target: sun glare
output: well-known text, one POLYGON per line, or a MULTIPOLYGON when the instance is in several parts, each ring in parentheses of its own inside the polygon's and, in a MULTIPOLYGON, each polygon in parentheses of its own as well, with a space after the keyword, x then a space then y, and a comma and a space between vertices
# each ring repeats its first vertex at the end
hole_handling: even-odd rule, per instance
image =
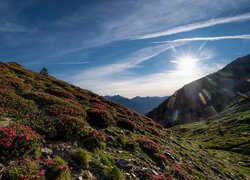
POLYGON ((178 65, 177 67, 179 72, 184 73, 186 74, 184 75, 191 75, 196 73, 198 69, 197 64, 197 59, 191 56, 182 56, 181 58, 180 56, 176 62, 178 65))

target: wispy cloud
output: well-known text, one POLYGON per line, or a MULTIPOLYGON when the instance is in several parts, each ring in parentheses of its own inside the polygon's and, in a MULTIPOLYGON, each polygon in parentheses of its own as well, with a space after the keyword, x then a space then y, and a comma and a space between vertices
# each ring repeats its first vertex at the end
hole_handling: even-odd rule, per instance
POLYGON ((138 67, 138 65, 144 62, 149 60, 154 57, 155 57, 164 52, 173 48, 173 47, 177 47, 184 44, 185 43, 170 43, 168 44, 160 45, 156 45, 144 48, 137 51, 131 54, 126 58, 118 62, 111 64, 107 64, 102 66, 91 68, 79 73, 73 78, 73 82, 77 83, 81 82, 85 82, 87 80, 93 80, 93 81, 97 78, 115 75, 117 73, 123 73, 128 70, 134 68, 138 67))
POLYGON ((25 64, 25 62, 21 64, 32 65, 76 65, 80 64, 78 65, 82 64, 86 64, 90 62, 86 61, 79 62, 70 61, 68 62, 26 62, 25 64))
MULTIPOLYGON (((148 74, 144 75, 134 74, 129 74, 131 68, 135 68, 142 63, 149 60, 154 57, 168 50, 171 50, 175 47, 183 45, 183 43, 177 43, 171 43, 163 44, 166 46, 159 45, 145 48, 136 52, 131 54, 128 58, 121 61, 119 63, 106 65, 100 67, 88 69, 80 73, 77 73, 70 81, 77 85, 91 90, 99 94, 104 95, 112 95, 119 94, 128 97, 132 97, 139 94, 145 96, 162 95, 170 95, 176 90, 181 87, 185 84, 217 70, 223 66, 222 64, 208 62, 214 57, 214 53, 210 50, 204 50, 195 55, 193 53, 193 57, 196 61, 192 69, 188 73, 179 67, 179 63, 174 65, 177 66, 170 69, 162 70, 156 73, 148 74)), ((186 57, 190 54, 183 55, 180 51, 176 54, 174 52, 174 58, 177 62, 179 57, 175 57, 177 55, 182 56, 182 54, 184 59, 186 57)))
POLYGON ((140 76, 136 76, 132 77, 130 76, 124 79, 118 79, 120 80, 115 79, 105 78, 97 78, 93 80, 80 82, 78 85, 89 88, 89 89, 102 95, 118 95, 116 94, 122 95, 126 97, 133 97, 137 95, 146 96, 154 96, 156 95, 161 96, 170 95, 180 88, 184 85, 190 82, 208 74, 216 71, 220 69, 226 65, 217 63, 211 64, 202 63, 196 67, 198 69, 191 74, 185 74, 181 72, 177 69, 161 71, 161 72, 140 76))
POLYGON ((134 38, 135 39, 142 39, 155 38, 163 36, 186 32, 191 31, 198 29, 204 28, 221 24, 237 22, 242 21, 246 21, 250 20, 250 13, 245 13, 247 14, 243 14, 231 17, 216 18, 206 21, 199 22, 186 25, 177 27, 154 33, 147 34, 134 38))
POLYGON ((19 25, 19 24, 7 21, 3 22, 1 22, 0 31, 1 32, 31 32, 31 30, 26 28, 26 27, 19 25))
POLYGON ((201 41, 216 41, 220 40, 233 39, 248 39, 246 40, 250 39, 250 34, 246 34, 242 35, 238 35, 226 36, 222 36, 206 37, 202 37, 186 38, 178 39, 166 41, 162 41, 156 42, 154 43, 175 43, 179 42, 179 43, 183 42, 184 44, 184 42, 201 41))

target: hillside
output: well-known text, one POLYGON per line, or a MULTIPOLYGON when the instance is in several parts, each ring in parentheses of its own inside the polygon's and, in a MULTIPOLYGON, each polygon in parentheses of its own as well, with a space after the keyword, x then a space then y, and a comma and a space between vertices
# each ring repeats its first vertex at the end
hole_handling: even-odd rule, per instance
MULTIPOLYGON (((238 151, 230 161, 222 162, 222 157, 214 156, 206 147, 200 146, 192 139, 185 141, 176 129, 165 129, 150 119, 101 97, 91 92, 69 84, 47 75, 38 74, 26 69, 15 63, 0 63, 0 178, 5 179, 108 179, 114 180, 131 179, 226 179, 246 179, 249 175, 249 165, 244 158, 239 164, 239 158, 246 152, 238 151)), ((239 121, 243 124, 247 124, 249 117, 244 115, 244 121, 239 121)), ((237 131, 239 137, 247 135, 237 131)), ((248 138, 239 138, 240 142, 248 138)), ((225 154, 225 158, 230 157, 225 154)))
POLYGON ((153 110, 149 112, 147 116, 155 120, 161 124, 167 126, 171 126, 177 124, 181 124, 198 121, 205 118, 215 115, 220 112, 229 105, 234 98, 240 93, 240 94, 248 92, 250 89, 250 84, 249 80, 250 76, 250 55, 237 59, 229 64, 224 68, 215 73, 190 83, 178 90, 169 98, 153 110))
MULTIPOLYGON (((246 173, 250 176, 250 122, 250 98, 246 97, 238 96, 226 109, 217 115, 209 118, 209 120, 175 126, 173 129, 172 127, 174 136, 180 138, 183 144, 187 142, 193 143, 207 150, 211 154, 215 157, 220 159, 221 169, 214 168, 221 172, 225 168, 229 169, 229 164, 234 162, 234 167, 232 165, 230 174, 236 173, 235 168, 240 167, 246 173)), ((203 162, 206 168, 206 163, 213 165, 213 162, 203 162)))
POLYGON ((167 98, 166 96, 164 97, 156 97, 158 96, 152 97, 148 97, 150 96, 144 97, 137 96, 133 98, 130 98, 132 99, 127 98, 117 95, 115 96, 105 96, 105 98, 114 102, 122 105, 128 108, 135 110, 135 111, 145 115, 150 111, 154 109, 155 108, 167 98))

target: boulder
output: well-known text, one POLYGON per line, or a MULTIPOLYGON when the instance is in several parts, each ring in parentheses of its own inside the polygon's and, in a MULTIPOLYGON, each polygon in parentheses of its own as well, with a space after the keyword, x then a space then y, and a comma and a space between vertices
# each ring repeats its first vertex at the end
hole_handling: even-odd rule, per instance
POLYGON ((133 167, 131 163, 131 160, 123 159, 118 159, 116 163, 118 167, 119 167, 125 170, 131 170, 133 167))

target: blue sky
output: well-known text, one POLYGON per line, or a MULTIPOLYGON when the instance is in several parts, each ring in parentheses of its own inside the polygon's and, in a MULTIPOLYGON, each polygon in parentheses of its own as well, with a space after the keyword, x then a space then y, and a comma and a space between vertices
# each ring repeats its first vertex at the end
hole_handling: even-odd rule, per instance
POLYGON ((0 0, 0 61, 15 61, 28 68, 38 72, 44 66, 48 68, 51 75, 102 95, 113 95, 118 94, 128 97, 139 96, 159 96, 170 95, 185 84, 213 72, 221 68, 236 58, 250 53, 250 0, 177 0, 173 1, 161 0, 125 0, 98 0, 72 1, 56 0, 52 1, 46 0, 0 0))

